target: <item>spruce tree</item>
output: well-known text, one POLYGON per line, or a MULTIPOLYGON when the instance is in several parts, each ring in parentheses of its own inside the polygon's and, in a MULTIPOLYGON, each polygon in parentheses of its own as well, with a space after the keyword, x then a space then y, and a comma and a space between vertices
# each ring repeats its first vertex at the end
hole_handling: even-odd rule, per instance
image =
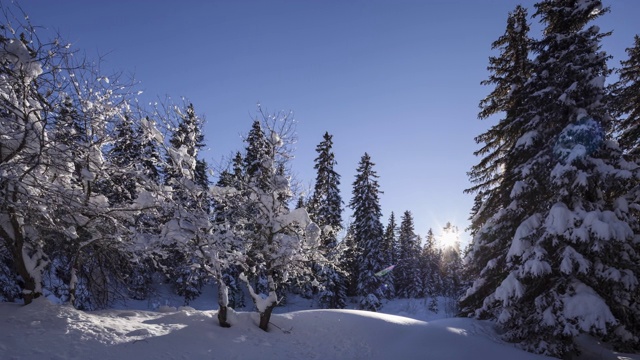
POLYGON ((421 296, 428 297, 429 299, 429 310, 438 313, 438 304, 437 297, 442 291, 441 261, 441 253, 437 247, 435 236, 432 229, 429 229, 425 238, 424 244, 422 248, 419 262, 420 274, 420 280, 421 296))
POLYGON ((309 213, 315 223, 323 229, 322 240, 322 246, 326 249, 330 249, 335 247, 337 243, 337 234, 342 228, 342 200, 339 189, 340 183, 340 175, 336 172, 334 168, 337 164, 332 148, 333 146, 332 136, 327 131, 323 137, 323 141, 315 148, 318 155, 315 160, 316 178, 314 190, 309 202, 309 213))
POLYGON ((622 118, 616 130, 620 133, 618 140, 621 147, 625 152, 631 154, 637 159, 640 155, 640 36, 636 35, 634 38, 634 46, 626 49, 629 58, 620 62, 622 66, 618 71, 619 79, 613 87, 613 96, 614 114, 622 118))
POLYGON ((419 264, 420 249, 419 238, 415 233, 413 216, 410 211, 405 211, 401 220, 398 242, 399 246, 399 256, 394 272, 395 285, 398 296, 404 298, 414 298, 419 296, 419 285, 420 281, 419 264))
POLYGON ((447 237, 447 243, 443 245, 440 256, 440 262, 441 268, 440 272, 442 277, 442 295, 455 300, 459 298, 462 287, 462 262, 458 228, 448 221, 443 228, 441 237, 447 237))
POLYGON ((332 149, 333 145, 332 136, 327 132, 323 135, 323 140, 316 148, 317 156, 315 160, 316 178, 314 190, 309 202, 308 209, 310 217, 321 229, 321 246, 320 250, 324 252, 329 262, 324 264, 315 264, 314 269, 322 286, 320 300, 323 305, 329 308, 341 308, 345 306, 347 282, 346 275, 340 266, 342 252, 337 249, 337 235, 342 228, 342 200, 339 189, 340 181, 340 175, 333 169, 337 163, 332 149))
MULTIPOLYGON (((398 227, 394 212, 391 212, 387 225, 384 232, 382 248, 385 256, 385 263, 387 266, 396 265, 399 259, 398 252, 398 227)), ((386 274, 383 278, 383 285, 384 293, 387 298, 391 298, 397 296, 397 289, 395 285, 395 271, 386 274)))
POLYGON ((504 208, 509 201, 508 189, 513 180, 505 176, 508 172, 506 155, 514 146, 517 139, 523 134, 517 120, 523 101, 523 86, 530 77, 532 65, 529 56, 532 41, 529 37, 529 26, 527 20, 527 10, 521 6, 517 6, 508 16, 505 33, 492 43, 492 49, 501 51, 499 56, 489 57, 489 65, 487 69, 490 73, 489 78, 481 82, 482 85, 495 85, 493 91, 479 103, 481 111, 478 116, 482 120, 498 115, 503 116, 498 123, 474 139, 483 146, 474 155, 483 157, 479 163, 473 167, 469 173, 470 181, 475 185, 464 192, 477 192, 476 205, 472 211, 471 224, 472 235, 476 233, 498 209, 504 208))
MULTIPOLYGON (((495 86, 493 91, 480 102, 479 118, 484 119, 499 115, 503 116, 498 123, 474 140, 483 146, 473 154, 482 157, 479 163, 473 167, 469 174, 470 182, 474 185, 464 192, 476 192, 475 203, 471 213, 471 222, 470 229, 473 239, 467 261, 467 269, 471 277, 476 278, 482 275, 487 289, 498 285, 506 274, 505 270, 504 255, 510 245, 510 234, 524 218, 521 211, 509 207, 511 190, 518 177, 512 168, 518 165, 510 155, 518 145, 518 139, 527 140, 523 136, 525 132, 523 124, 525 120, 519 116, 524 111, 525 91, 524 86, 531 76, 533 66, 529 57, 533 41, 529 38, 529 26, 527 20, 527 10, 518 5, 508 16, 505 33, 492 44, 492 48, 500 51, 499 56, 489 58, 488 70, 492 74, 482 84, 495 86), (486 263, 496 264, 488 269, 486 263)), ((463 309, 472 303, 476 306, 482 302, 487 290, 481 290, 466 297, 461 305, 463 309)))
MULTIPOLYGON (((175 217, 177 213, 198 217, 208 213, 210 204, 207 198, 206 192, 208 185, 206 178, 205 163, 198 158, 199 152, 204 145, 204 136, 201 130, 203 120, 198 117, 192 104, 188 104, 185 108, 176 110, 179 123, 173 130, 170 137, 166 164, 164 170, 165 184, 172 188, 173 196, 172 195, 173 205, 166 216, 168 221, 175 217)), ((195 256, 196 251, 192 248, 197 245, 197 236, 195 235, 186 242, 178 240, 167 245, 166 253, 169 257, 162 260, 166 274, 173 283, 177 293, 185 298, 185 305, 200 295, 202 287, 207 276, 200 263, 201 259, 195 256)))
POLYGON ((383 251, 383 226, 380 220, 382 214, 379 202, 379 185, 377 180, 378 176, 373 168, 374 164, 366 152, 362 157, 357 170, 356 179, 353 184, 353 196, 349 204, 353 212, 353 238, 357 253, 356 257, 357 271, 357 294, 360 298, 359 305, 361 309, 376 311, 381 307, 382 289, 383 280, 374 274, 386 267, 386 257, 383 251))
POLYGON ((561 357, 575 350, 574 338, 582 332, 611 342, 620 349, 638 349, 637 277, 639 261, 628 210, 631 205, 625 199, 634 165, 626 162, 616 144, 606 138, 611 126, 610 109, 606 105, 604 83, 609 71, 606 66, 607 56, 600 48, 600 41, 606 34, 587 24, 607 11, 598 0, 547 0, 536 3, 536 13, 544 27, 543 37, 533 45, 536 52, 531 79, 522 86, 522 101, 513 122, 523 131, 504 157, 504 178, 511 180, 498 185, 510 199, 506 206, 494 209, 475 235, 471 261, 485 266, 461 302, 464 313, 495 319, 505 329, 504 337, 530 351, 561 357))
POLYGON ((272 159, 272 152, 271 145, 262 129, 261 123, 258 119, 252 123, 252 127, 245 140, 247 144, 245 151, 243 171, 247 178, 251 183, 255 183, 260 189, 265 190, 269 188, 268 179, 269 181, 269 172, 273 164, 269 163, 272 159))
POLYGON ((341 262, 341 268, 344 269, 347 274, 347 282, 346 286, 347 292, 347 296, 352 297, 357 296, 359 270, 357 260, 359 250, 355 241, 355 236, 354 238, 355 230, 353 224, 350 224, 347 228, 343 243, 345 244, 345 248, 341 262))
MULTIPOLYGON (((158 140, 145 133, 145 129, 141 126, 136 127, 136 137, 140 142, 141 153, 140 158, 141 160, 142 174, 144 178, 148 179, 152 183, 149 185, 155 185, 160 184, 161 174, 159 166, 162 162, 161 156, 159 150, 158 140)), ((148 125, 150 120, 147 116, 144 120, 148 125)))
POLYGON ((142 145, 139 138, 135 136, 135 130, 133 126, 133 122, 129 116, 125 116, 116 126, 115 131, 115 140, 113 146, 110 150, 108 156, 109 159, 119 171, 117 173, 110 176, 109 183, 104 189, 112 204, 120 204, 132 202, 137 196, 136 179, 130 175, 134 173, 135 167, 142 159, 140 157, 142 153, 142 145))

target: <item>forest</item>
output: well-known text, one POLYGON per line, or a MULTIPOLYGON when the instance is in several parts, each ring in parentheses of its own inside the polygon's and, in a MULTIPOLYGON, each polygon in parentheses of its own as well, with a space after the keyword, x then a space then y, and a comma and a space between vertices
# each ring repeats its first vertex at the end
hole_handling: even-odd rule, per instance
MULTIPOLYGON (((471 211, 471 245, 463 250, 457 242, 440 248, 432 230, 423 238, 416 233, 413 216, 409 210, 383 224, 378 177, 373 160, 364 148, 348 202, 339 189, 342 178, 334 169, 336 162, 330 128, 316 148, 315 179, 310 195, 303 197, 292 177, 291 162, 295 129, 291 112, 268 113, 259 106, 244 139, 245 145, 218 170, 210 166, 200 152, 207 145, 197 104, 169 100, 147 106, 139 103, 137 86, 100 73, 100 68, 59 38, 43 39, 26 17, 4 9, 0 42, 0 300, 29 304, 39 297, 52 298, 81 310, 105 309, 121 299, 147 299, 159 284, 166 284, 189 305, 208 283, 217 287, 218 325, 229 328, 228 311, 251 304, 260 316, 259 327, 267 332, 274 307, 285 304, 290 294, 316 299, 324 308, 378 311, 386 298, 428 298, 430 310, 437 311, 437 297, 447 297, 458 316, 494 320, 503 330, 503 338, 531 352, 560 357, 577 350, 573 338, 586 333, 627 352, 640 351, 640 245, 639 204, 640 37, 636 36, 619 68, 610 69, 600 42, 607 35, 591 22, 609 11, 599 0, 542 0, 535 5, 533 16, 544 29, 539 39, 530 35, 529 10, 519 5, 509 14, 504 34, 491 45, 500 54, 489 59, 488 96, 480 101, 480 118, 500 117, 496 124, 476 137, 478 162, 468 173, 475 204, 471 211), (349 220, 342 218, 346 205, 353 213, 349 220)), ((441 232, 456 235, 459 229, 449 222, 441 232)))

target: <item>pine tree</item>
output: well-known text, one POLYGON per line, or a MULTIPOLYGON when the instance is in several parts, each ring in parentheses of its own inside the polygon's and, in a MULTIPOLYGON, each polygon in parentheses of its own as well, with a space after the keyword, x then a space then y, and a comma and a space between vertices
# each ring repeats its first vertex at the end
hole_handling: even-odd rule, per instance
POLYGON ((528 35, 527 10, 518 5, 513 12, 509 13, 505 33, 492 44, 492 49, 500 49, 500 57, 490 57, 488 69, 491 73, 489 79, 480 83, 484 85, 495 85, 494 90, 480 102, 481 111, 478 116, 482 120, 498 114, 503 114, 503 118, 486 132, 477 137, 475 142, 485 144, 474 155, 484 157, 469 173, 470 181, 475 185, 464 192, 477 192, 476 202, 471 217, 471 231, 474 236, 498 209, 505 208, 509 201, 508 190, 514 180, 506 176, 509 172, 506 154, 515 146, 515 141, 522 136, 522 130, 518 120, 518 114, 522 111, 523 95, 523 86, 530 77, 532 65, 528 57, 532 41, 528 35))
POLYGON ((442 248, 440 259, 441 268, 440 272, 442 276, 442 289, 441 293, 445 296, 457 300, 461 294, 462 286, 462 261, 458 228, 449 222, 447 222, 443 228, 441 236, 447 239, 447 244, 442 248))
POLYGON ((420 269, 420 280, 421 296, 428 297, 429 299, 429 310, 438 313, 438 307, 437 296, 441 293, 443 286, 441 271, 441 252, 437 249, 435 236, 432 229, 429 229, 425 238, 424 244, 421 251, 419 267, 420 269))
POLYGON ((402 217, 398 241, 399 247, 399 257, 394 271, 396 290, 399 297, 406 298, 414 298, 419 296, 419 286, 420 281, 419 264, 420 249, 419 238, 415 233, 413 217, 410 211, 405 211, 402 217))
MULTIPOLYGON (((205 163, 198 158, 199 151, 204 145, 204 137, 201 130, 202 119, 196 115, 193 104, 189 104, 183 109, 176 109, 179 122, 171 134, 164 174, 165 184, 171 186, 173 193, 173 206, 166 215, 169 223, 176 213, 181 213, 188 218, 193 217, 200 217, 209 212, 210 205, 206 193, 208 182, 206 175, 205 163)), ((195 256, 196 252, 192 247, 197 246, 197 237, 195 233, 188 241, 177 240, 169 243, 166 250, 169 258, 162 261, 164 267, 178 294, 184 297, 186 304, 200 295, 202 286, 208 276, 200 263, 201 259, 195 256)))
POLYGON ((337 243, 337 234, 342 228, 342 200, 339 189, 340 181, 340 175, 333 169, 337 164, 332 148, 333 146, 332 135, 325 133, 322 142, 315 148, 318 155, 315 160, 316 179, 313 193, 309 202, 309 213, 315 223, 323 229, 322 244, 325 249, 331 249, 335 247, 337 243))
POLYGON ((610 341, 622 349, 638 349, 637 277, 639 261, 628 212, 630 205, 625 199, 634 165, 626 162, 616 144, 605 138, 610 129, 611 121, 605 99, 604 81, 609 72, 606 66, 607 55, 600 49, 600 41, 605 35, 595 26, 586 26, 589 22, 606 12, 599 0, 547 0, 536 3, 536 13, 545 27, 543 38, 535 43, 536 56, 531 77, 522 87, 522 100, 513 123, 523 131, 504 157, 504 178, 511 181, 499 184, 510 200, 506 206, 492 210, 474 238, 471 261, 484 265, 479 277, 467 292, 461 303, 464 313, 497 320, 505 329, 504 338, 520 345, 530 351, 561 357, 576 349, 572 339, 582 332, 610 341))
POLYGON ((337 163, 332 149, 333 145, 332 136, 327 132, 323 135, 323 140, 316 148, 317 156, 315 160, 316 180, 313 193, 310 199, 308 207, 310 218, 322 229, 321 238, 321 251, 325 252, 329 263, 323 264, 315 264, 314 269, 322 286, 320 301, 323 305, 329 308, 343 308, 346 304, 346 296, 347 280, 346 275, 340 267, 340 257, 344 253, 338 249, 337 235, 342 228, 342 200, 339 189, 340 181, 340 175, 333 169, 337 163))
POLYGON ((392 265, 397 264, 399 257, 398 231, 398 227, 395 216, 394 212, 392 212, 389 218, 388 223, 385 229, 384 236, 383 250, 387 257, 387 264, 392 265))
POLYGON ((475 185, 464 192, 477 192, 476 204, 472 212, 471 223, 472 234, 476 233, 498 209, 505 207, 509 200, 509 194, 506 189, 510 188, 511 179, 504 175, 509 173, 506 155, 514 146, 516 140, 523 134, 517 120, 523 101, 523 86, 530 77, 532 65, 529 56, 532 41, 528 35, 527 10, 518 5, 513 12, 509 13, 505 33, 492 44, 492 49, 501 51, 499 56, 489 58, 489 65, 487 69, 491 74, 489 79, 482 81, 481 85, 495 85, 494 90, 480 102, 479 119, 486 119, 502 113, 503 118, 486 132, 475 138, 476 142, 484 144, 474 155, 484 157, 469 173, 470 181, 475 185))
MULTIPOLYGON (((475 139, 477 143, 483 143, 482 147, 473 154, 484 157, 469 172, 470 182, 475 185, 464 192, 476 192, 475 203, 471 213, 471 223, 470 228, 473 239, 467 266, 471 277, 477 278, 482 274, 487 287, 496 286, 506 275, 503 255, 510 245, 509 233, 523 220, 523 213, 509 207, 511 190, 518 177, 514 175, 513 167, 518 166, 510 155, 516 147, 518 138, 525 141, 523 119, 519 116, 524 110, 524 86, 531 76, 533 66, 529 57, 533 41, 528 36, 527 10, 518 5, 513 12, 509 13, 505 33, 492 44, 492 48, 501 50, 499 57, 490 57, 488 69, 491 73, 490 78, 481 83, 485 85, 495 85, 494 89, 480 104, 479 118, 484 119, 500 114, 504 117, 497 124, 475 139), (486 268, 486 263, 496 263, 492 267, 486 268)), ((468 296, 461 305, 463 309, 471 302, 478 304, 483 301, 484 290, 468 296)))
POLYGON ((640 155, 640 36, 636 35, 634 38, 634 46, 626 49, 628 55, 628 59, 621 61, 622 68, 618 70, 619 78, 618 82, 613 86, 613 103, 616 116, 625 116, 619 124, 617 130, 621 134, 618 139, 621 148, 626 152, 633 155, 637 159, 640 155))
POLYGON ((252 127, 245 141, 247 145, 244 158, 243 157, 244 167, 243 165, 244 173, 248 179, 257 184, 263 191, 269 187, 268 180, 270 168, 273 164, 270 164, 272 152, 271 145, 262 129, 261 123, 258 119, 252 123, 252 127))
MULTIPOLYGON (((397 236, 398 228, 393 211, 390 215, 388 223, 384 233, 383 239, 382 250, 385 257, 385 262, 386 266, 396 265, 399 259, 398 252, 398 240, 397 236)), ((385 297, 390 298, 397 296, 397 289, 395 285, 395 272, 389 272, 382 279, 384 283, 383 286, 385 297)))
POLYGON ((353 212, 353 238, 357 253, 356 257, 357 271, 357 294, 360 298, 360 309, 376 311, 381 307, 382 289, 382 279, 374 274, 386 267, 385 263, 386 259, 382 249, 383 239, 383 226, 380 221, 381 215, 381 209, 379 203, 379 196, 380 192, 377 180, 378 176, 374 169, 369 155, 365 153, 362 158, 357 169, 356 179, 353 184, 353 196, 349 204, 353 212))
POLYGON ((141 162, 142 149, 142 145, 139 138, 135 136, 135 131, 132 120, 129 116, 125 116, 116 126, 115 131, 115 140, 113 145, 108 154, 108 158, 119 172, 111 175, 108 184, 104 184, 104 189, 112 204, 116 204, 131 203, 137 196, 137 182, 135 178, 130 175, 135 171, 135 166, 141 162))
MULTIPOLYGON (((136 138, 140 141, 141 157, 140 155, 142 171, 142 176, 152 182, 152 184, 156 185, 160 183, 161 176, 159 166, 162 162, 161 156, 158 147, 157 139, 156 139, 145 133, 143 126, 138 126, 136 129, 136 138)), ((144 120, 145 123, 151 125, 150 120, 147 116, 144 120)))
POLYGON ((345 236, 343 240, 345 247, 340 267, 348 274, 346 287, 347 291, 347 296, 352 297, 357 296, 358 281, 359 271, 357 259, 359 250, 355 241, 355 230, 353 224, 350 224, 347 228, 345 236))

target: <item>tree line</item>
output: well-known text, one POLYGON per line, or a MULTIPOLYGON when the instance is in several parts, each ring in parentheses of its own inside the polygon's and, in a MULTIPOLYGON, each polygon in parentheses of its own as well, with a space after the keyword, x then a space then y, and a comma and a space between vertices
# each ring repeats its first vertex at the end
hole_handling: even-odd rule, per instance
POLYGON ((306 199, 293 192, 290 162, 295 131, 292 113, 258 111, 244 140, 245 145, 214 178, 202 153, 205 143, 202 118, 190 102, 175 103, 170 100, 151 106, 141 106, 135 86, 98 72, 99 66, 81 58, 63 39, 41 40, 26 17, 11 18, 13 12, 5 8, 0 37, 0 268, 0 297, 6 301, 22 300, 27 305, 40 296, 54 297, 81 309, 106 308, 118 299, 148 299, 159 282, 166 283, 188 303, 200 295, 204 284, 216 283, 219 324, 228 328, 228 308, 243 307, 249 299, 260 314, 260 328, 267 330, 271 313, 291 293, 317 298, 324 308, 345 308, 352 297, 361 309, 378 310, 384 299, 430 297, 432 310, 437 310, 437 295, 456 296, 461 290, 459 248, 443 251, 436 246, 433 232, 428 233, 424 247, 414 229, 412 213, 404 212, 399 228, 393 214, 385 230, 381 222, 378 178, 371 158, 365 153, 358 166, 350 207, 354 212, 352 222, 345 227, 342 217, 344 203, 339 190, 340 176, 335 170, 332 135, 325 133, 317 148, 315 188, 306 199), (394 264, 396 270, 382 275, 380 271, 394 264))

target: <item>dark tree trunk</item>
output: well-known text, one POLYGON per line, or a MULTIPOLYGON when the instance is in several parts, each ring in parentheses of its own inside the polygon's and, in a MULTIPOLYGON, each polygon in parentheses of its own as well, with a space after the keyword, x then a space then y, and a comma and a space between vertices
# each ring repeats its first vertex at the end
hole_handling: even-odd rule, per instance
POLYGON ((0 227, 0 237, 4 238, 6 243, 11 251, 16 272, 23 279, 22 294, 25 306, 29 304, 42 294, 35 292, 36 286, 36 281, 30 273, 25 264, 23 250, 24 244, 24 240, 18 220, 11 214, 9 214, 14 236, 12 237, 0 227))
POLYGON ((220 326, 223 327, 227 328, 231 327, 231 325, 227 320, 227 314, 228 310, 227 306, 219 305, 218 315, 217 315, 220 326))
POLYGON ((268 331, 268 326, 272 312, 276 305, 275 302, 274 304, 266 308, 265 311, 260 313, 260 321, 259 328, 265 331, 268 331))
POLYGON ((218 315, 217 315, 220 326, 227 328, 231 327, 231 324, 227 320, 228 306, 227 308, 228 298, 228 290, 223 280, 221 275, 219 273, 218 288, 218 302, 219 306, 218 315))

